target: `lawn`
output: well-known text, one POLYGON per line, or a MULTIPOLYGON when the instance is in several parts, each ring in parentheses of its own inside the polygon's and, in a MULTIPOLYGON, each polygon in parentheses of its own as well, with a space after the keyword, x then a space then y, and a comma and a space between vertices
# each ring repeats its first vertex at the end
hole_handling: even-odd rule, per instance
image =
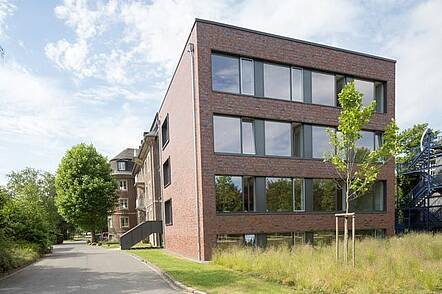
POLYGON ((396 237, 385 240, 373 239, 365 239, 356 243, 357 257, 355 269, 350 265, 336 264, 335 259, 335 246, 329 246, 315 248, 308 246, 301 246, 292 251, 288 248, 273 248, 265 250, 255 250, 248 248, 234 248, 217 252, 214 257, 213 263, 220 266, 242 272, 257 275, 263 279, 276 282, 294 287, 298 292, 317 293, 442 293, 442 234, 437 235, 427 234, 411 234, 403 237, 396 237))
POLYGON ((386 239, 366 239, 356 242, 357 256, 356 267, 335 262, 335 245, 320 247, 300 246, 292 250, 286 247, 258 249, 239 247, 217 251, 211 263, 198 263, 172 255, 163 250, 131 250, 131 252, 163 269, 177 280, 191 287, 211 293, 367 293, 442 293, 442 234, 410 234, 405 236, 386 239))
POLYGON ((169 254, 163 250, 155 249, 146 249, 142 250, 129 250, 143 259, 159 267, 169 274, 175 279, 188 286, 210 293, 293 293, 292 289, 279 283, 265 280, 250 274, 242 273, 211 263, 199 263, 195 262, 169 254))

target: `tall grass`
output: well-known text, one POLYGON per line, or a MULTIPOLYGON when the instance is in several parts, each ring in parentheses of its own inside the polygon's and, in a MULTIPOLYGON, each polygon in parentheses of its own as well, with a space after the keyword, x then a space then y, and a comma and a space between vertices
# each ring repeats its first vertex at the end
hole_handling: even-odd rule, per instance
POLYGON ((421 293, 442 292, 442 235, 420 234, 410 234, 403 237, 395 237, 388 239, 366 239, 356 242, 356 267, 335 262, 335 245, 316 248, 309 246, 299 246, 294 249, 283 247, 263 249, 257 249, 238 247, 216 251, 213 259, 214 263, 236 270, 256 275, 262 278, 291 286, 300 292, 313 293, 421 293))

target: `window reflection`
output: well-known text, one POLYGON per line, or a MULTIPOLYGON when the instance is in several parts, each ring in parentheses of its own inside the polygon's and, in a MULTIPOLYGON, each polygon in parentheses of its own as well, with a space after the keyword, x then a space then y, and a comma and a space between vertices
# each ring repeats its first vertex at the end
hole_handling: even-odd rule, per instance
POLYGON ((267 211, 271 212, 288 211, 293 211, 293 183, 291 178, 278 178, 270 177, 266 179, 266 191, 267 207, 267 211))
POLYGON ((241 93, 245 94, 254 95, 254 65, 253 60, 249 59, 241 58, 241 93))
POLYGON ((332 128, 330 128, 319 126, 312 126, 312 154, 313 158, 324 158, 327 154, 332 153, 334 152, 334 148, 330 143, 330 138, 328 132, 327 134, 327 130, 332 128))
POLYGON ((241 153, 241 133, 240 126, 241 120, 238 118, 219 116, 214 116, 214 146, 215 152, 237 153, 241 153))
POLYGON ((291 123, 276 122, 270 121, 265 121, 265 155, 290 156, 291 154, 291 123))
POLYGON ((213 90, 220 91, 235 93, 239 93, 239 59, 234 57, 226 56, 224 55, 212 54, 212 86, 213 90))
POLYGON ((290 100, 290 68, 286 66, 283 66, 265 63, 264 66, 264 97, 283 99, 290 100))
POLYGON ((242 153, 245 154, 255 154, 255 142, 254 129, 254 125, 252 121, 242 121, 242 153))
POLYGON ((360 80, 354 79, 356 89, 363 94, 363 105, 366 106, 374 99, 374 84, 373 82, 360 80))
POLYGON ((312 72, 312 103, 317 104, 327 105, 334 106, 336 105, 335 100, 335 76, 333 75, 316 72, 312 72))

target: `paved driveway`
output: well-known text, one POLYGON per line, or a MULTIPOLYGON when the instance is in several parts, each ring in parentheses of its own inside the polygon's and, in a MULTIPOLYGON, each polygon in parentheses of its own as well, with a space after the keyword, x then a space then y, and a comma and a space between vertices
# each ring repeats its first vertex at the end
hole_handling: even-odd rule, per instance
POLYGON ((0 293, 31 293, 35 294, 50 293, 166 293, 177 293, 162 278, 143 263, 133 257, 116 250, 112 250, 90 247, 83 243, 74 242, 55 246, 53 254, 5 279, 0 280, 0 293))

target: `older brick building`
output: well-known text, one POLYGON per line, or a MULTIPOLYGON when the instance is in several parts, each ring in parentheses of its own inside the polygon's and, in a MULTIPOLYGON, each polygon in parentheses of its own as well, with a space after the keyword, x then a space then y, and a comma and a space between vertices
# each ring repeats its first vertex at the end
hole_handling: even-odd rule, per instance
POLYGON ((136 193, 134 185, 134 177, 132 176, 133 160, 136 155, 136 149, 127 148, 110 160, 111 167, 115 178, 118 184, 118 192, 119 196, 117 208, 112 215, 108 217, 108 231, 110 240, 114 239, 118 240, 121 235, 137 225, 136 204, 136 193))
MULTIPOLYGON (((343 205, 342 191, 336 184, 332 167, 322 159, 324 152, 330 151, 326 129, 337 127, 340 109, 337 104, 337 94, 347 81, 354 80, 358 89, 364 93, 364 101, 377 100, 377 113, 367 126, 360 143, 360 148, 373 149, 382 144, 382 133, 386 125, 394 117, 395 103, 395 61, 388 59, 203 20, 196 20, 190 34, 151 131, 158 136, 161 186, 159 199, 163 200, 164 245, 167 249, 195 259, 210 260, 214 247, 236 243, 262 245, 278 243, 323 242, 334 228, 334 213, 341 210, 343 205)), ((377 182, 369 193, 351 204, 357 213, 356 226, 360 234, 394 234, 394 163, 389 163, 382 171, 377 182)))

